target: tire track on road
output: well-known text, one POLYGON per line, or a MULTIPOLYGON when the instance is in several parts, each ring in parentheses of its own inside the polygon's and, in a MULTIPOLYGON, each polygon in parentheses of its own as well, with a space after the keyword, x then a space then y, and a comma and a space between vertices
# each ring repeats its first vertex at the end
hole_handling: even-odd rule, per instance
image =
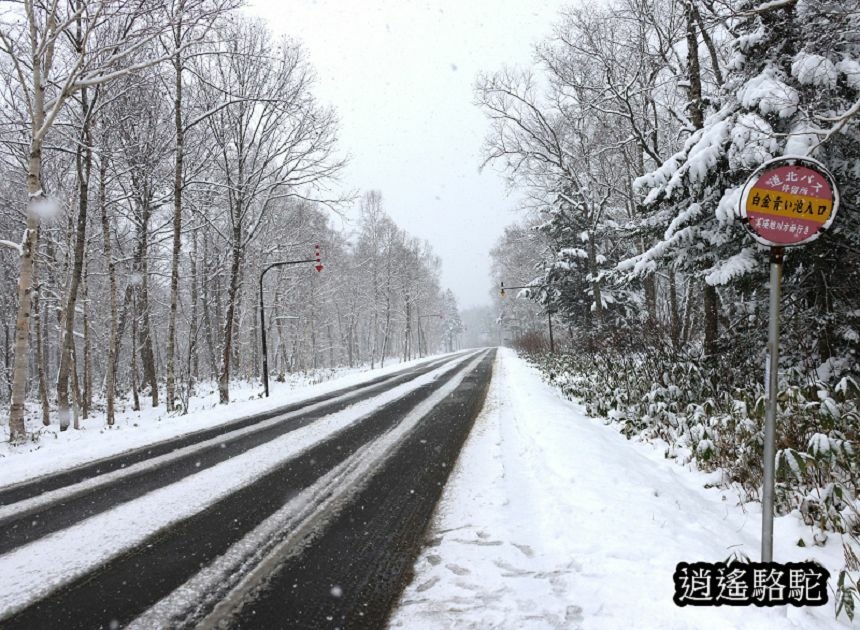
POLYGON ((444 401, 427 414, 397 449, 317 536, 313 543, 286 557, 272 570, 258 590, 247 597, 228 616, 210 618, 201 627, 205 630, 223 627, 276 630, 280 628, 345 629, 383 628, 393 606, 411 577, 412 566, 423 544, 425 532, 449 475, 486 397, 495 357, 494 351, 482 361, 444 401))

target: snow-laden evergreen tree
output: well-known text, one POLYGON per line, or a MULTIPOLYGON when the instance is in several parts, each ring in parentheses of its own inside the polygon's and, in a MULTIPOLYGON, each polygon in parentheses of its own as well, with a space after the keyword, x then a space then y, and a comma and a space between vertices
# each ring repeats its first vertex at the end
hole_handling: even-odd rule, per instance
MULTIPOLYGON (((814 338, 814 346, 804 348, 803 357, 817 364, 844 353, 857 351, 858 259, 860 232, 854 207, 860 173, 857 112, 860 108, 860 17, 858 0, 795 0, 777 1, 737 0, 728 3, 727 28, 733 37, 725 83, 699 129, 694 129, 681 150, 635 182, 652 212, 643 226, 660 236, 645 253, 622 263, 622 269, 643 273, 665 263, 702 278, 708 285, 746 291, 748 298, 761 297, 767 265, 766 248, 756 245, 744 232, 736 212, 741 188, 752 171, 766 160, 784 155, 810 156, 824 163, 834 173, 842 193, 842 207, 832 231, 812 244, 790 251, 787 260, 786 293, 792 297, 786 320, 803 321, 804 339, 814 338)), ((798 357, 803 341, 788 328, 787 350, 798 357)), ((744 314, 723 299, 730 318, 744 314)), ((691 101, 691 108, 705 105, 691 101)))
POLYGON ((600 278, 607 265, 607 258, 600 250, 597 237, 587 219, 587 200, 578 200, 579 192, 568 186, 566 194, 560 194, 556 202, 542 213, 547 220, 536 228, 542 232, 551 244, 551 255, 546 256, 542 262, 543 274, 535 284, 541 286, 540 290, 530 291, 530 297, 539 301, 547 311, 561 315, 563 319, 573 324, 589 344, 593 341, 597 326, 604 320, 608 309, 614 304, 614 295, 606 288, 601 286, 600 278))

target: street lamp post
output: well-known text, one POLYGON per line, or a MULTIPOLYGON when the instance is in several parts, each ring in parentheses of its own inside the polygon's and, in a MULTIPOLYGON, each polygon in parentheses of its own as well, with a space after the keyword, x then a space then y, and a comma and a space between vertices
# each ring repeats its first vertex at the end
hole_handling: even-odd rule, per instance
POLYGON ((276 267, 307 263, 316 263, 316 267, 317 271, 321 271, 323 267, 320 263, 319 252, 319 246, 316 246, 316 258, 310 259, 287 261, 281 261, 269 264, 262 271, 259 278, 259 302, 261 333, 262 355, 262 377, 265 397, 269 397, 269 381, 267 351, 267 342, 265 320, 264 304, 263 281, 266 273, 270 270, 276 267))
MULTIPOLYGON (((526 289, 542 289, 546 287, 538 285, 527 285, 506 287, 503 282, 500 282, 500 296, 505 298, 507 289, 513 290, 526 289)), ((551 315, 553 314, 548 308, 546 312, 548 320, 548 324, 550 347, 550 353, 554 353, 554 340, 551 315)))

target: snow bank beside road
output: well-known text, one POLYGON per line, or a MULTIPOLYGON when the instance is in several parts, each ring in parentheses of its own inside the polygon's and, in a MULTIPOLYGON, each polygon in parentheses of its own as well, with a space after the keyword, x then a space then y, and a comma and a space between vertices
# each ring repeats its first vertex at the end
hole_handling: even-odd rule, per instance
MULTIPOLYGON (((687 471, 649 446, 630 442, 611 428, 586 417, 579 406, 564 399, 510 350, 500 349, 486 406, 464 448, 438 509, 429 543, 416 564, 416 573, 391 621, 391 628, 661 628, 847 628, 847 622, 834 620, 832 603, 820 608, 679 608, 674 605, 672 575, 678 561, 723 561, 735 550, 759 558, 760 514, 742 510, 727 492, 703 488, 708 476, 687 471)), ((823 549, 797 548, 794 543, 806 532, 791 518, 776 519, 775 556, 779 561, 800 561, 813 556, 835 573, 841 562, 836 544, 823 549)))

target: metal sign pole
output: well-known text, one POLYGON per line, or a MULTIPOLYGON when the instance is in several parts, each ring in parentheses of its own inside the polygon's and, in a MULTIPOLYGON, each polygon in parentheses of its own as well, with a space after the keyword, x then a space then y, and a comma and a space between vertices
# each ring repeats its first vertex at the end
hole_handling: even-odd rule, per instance
POLYGON ((780 303, 784 247, 772 247, 770 259, 770 287, 769 322, 767 392, 768 397, 766 410, 763 463, 764 471, 762 503, 762 535, 761 562, 771 562, 773 558, 773 533, 775 470, 775 429, 777 410, 780 319, 780 303))
POLYGON ((815 240, 832 225, 839 207, 839 193, 834 178, 821 163, 809 157, 787 155, 764 162, 750 175, 742 189, 738 204, 738 214, 742 223, 758 243, 770 247, 770 287, 768 353, 765 376, 767 405, 764 431, 762 505, 762 533, 761 562, 773 562, 773 532, 775 477, 775 442, 779 364, 780 305, 784 247, 805 245, 815 240))

